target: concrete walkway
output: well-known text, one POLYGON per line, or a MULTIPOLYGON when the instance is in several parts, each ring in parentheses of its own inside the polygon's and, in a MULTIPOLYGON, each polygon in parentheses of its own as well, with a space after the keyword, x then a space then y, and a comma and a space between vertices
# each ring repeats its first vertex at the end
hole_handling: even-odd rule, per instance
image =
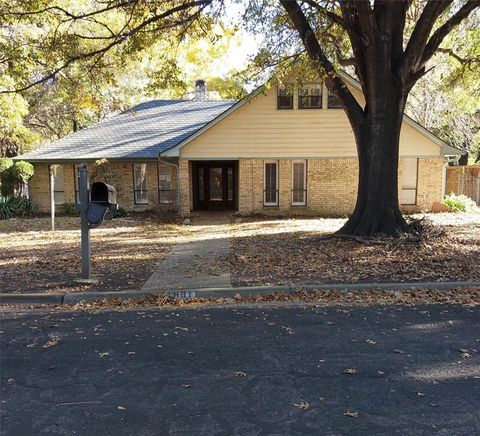
POLYGON ((168 256, 159 264, 157 269, 142 287, 141 292, 147 292, 169 290, 180 290, 188 288, 222 288, 231 286, 230 267, 228 260, 230 249, 228 233, 228 217, 224 216, 197 218, 189 228, 191 234, 186 242, 180 241, 172 250, 168 256))

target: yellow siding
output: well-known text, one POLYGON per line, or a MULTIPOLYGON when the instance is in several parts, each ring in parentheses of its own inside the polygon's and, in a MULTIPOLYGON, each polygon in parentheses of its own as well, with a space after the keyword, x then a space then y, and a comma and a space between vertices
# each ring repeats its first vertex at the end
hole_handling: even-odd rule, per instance
MULTIPOLYGON (((342 109, 298 109, 296 94, 294 100, 294 110, 276 110, 276 88, 272 87, 235 111, 182 148, 180 157, 186 159, 231 158, 319 158, 356 157, 356 148, 352 131, 345 113, 342 109)), ((401 136, 400 154, 404 156, 439 156, 441 152, 440 147, 435 144, 408 125, 404 123, 401 136)), ((358 100, 363 100, 361 93, 355 90, 354 94, 358 100)), ((324 88, 323 108, 326 108, 326 89, 324 88)))

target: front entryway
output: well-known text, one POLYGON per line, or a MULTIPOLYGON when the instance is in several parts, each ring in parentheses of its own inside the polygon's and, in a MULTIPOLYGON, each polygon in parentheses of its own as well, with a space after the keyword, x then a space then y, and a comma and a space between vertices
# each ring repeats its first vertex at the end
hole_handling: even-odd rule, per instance
POLYGON ((192 171, 193 181, 192 185, 193 191, 193 202, 194 210, 237 210, 238 174, 238 161, 194 161, 192 164, 192 171))

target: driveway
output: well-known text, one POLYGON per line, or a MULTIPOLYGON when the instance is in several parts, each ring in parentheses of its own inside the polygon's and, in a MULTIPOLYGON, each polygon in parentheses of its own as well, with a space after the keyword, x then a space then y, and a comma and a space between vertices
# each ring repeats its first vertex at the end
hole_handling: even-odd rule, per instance
POLYGON ((307 307, 290 305, 277 305, 87 312, 48 311, 4 312, 1 329, 2 435, 50 434, 149 435, 421 435, 480 435, 480 308, 445 305, 350 308, 307 307))

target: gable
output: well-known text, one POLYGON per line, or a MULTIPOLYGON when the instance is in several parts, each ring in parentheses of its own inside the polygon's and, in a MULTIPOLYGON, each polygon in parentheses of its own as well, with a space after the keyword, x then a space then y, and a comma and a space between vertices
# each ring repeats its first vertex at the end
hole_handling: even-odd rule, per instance
MULTIPOLYGON (((323 100, 322 109, 298 109, 297 91, 295 92, 293 109, 276 109, 276 87, 272 86, 254 95, 243 104, 234 106, 217 122, 206 126, 194 136, 167 153, 187 159, 198 159, 281 158, 336 158, 357 156, 355 140, 348 118, 342 109, 327 109, 328 96, 326 86, 323 87, 323 100)), ((400 156, 439 156, 458 153, 452 149, 446 154, 443 148, 448 146, 412 120, 404 117, 400 140, 400 156)), ((354 79, 346 81, 350 89, 360 103, 363 103, 363 96, 354 79)))

